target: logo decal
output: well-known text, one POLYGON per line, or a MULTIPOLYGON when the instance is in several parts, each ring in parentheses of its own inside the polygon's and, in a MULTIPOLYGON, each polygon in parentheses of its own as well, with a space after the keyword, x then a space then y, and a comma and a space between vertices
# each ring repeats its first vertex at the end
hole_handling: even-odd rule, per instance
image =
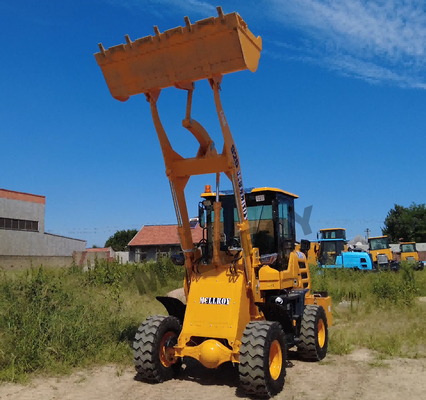
MULTIPOLYGON (((242 175, 240 170, 237 171, 238 187, 243 214, 244 220, 248 219, 247 209, 246 205, 244 187, 243 189, 242 175)), ((235 147, 234 143, 231 148, 231 151, 233 158, 235 166, 238 170, 240 163, 239 165, 239 161, 237 153, 235 147)))
POLYGON ((207 297, 200 297, 200 304, 204 304, 223 305, 229 305, 231 299, 229 298, 225 298, 207 297))
POLYGON ((227 124, 225 116, 223 110, 220 110, 220 115, 222 122, 223 126, 225 126, 225 128, 227 124))

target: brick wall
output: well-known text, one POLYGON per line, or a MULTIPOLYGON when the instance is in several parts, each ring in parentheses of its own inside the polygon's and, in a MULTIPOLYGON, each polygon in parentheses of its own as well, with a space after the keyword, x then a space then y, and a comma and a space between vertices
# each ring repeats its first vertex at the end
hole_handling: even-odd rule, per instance
POLYGON ((27 269, 32 267, 37 268, 41 266, 48 267, 69 267, 72 263, 73 259, 72 256, 10 256, 0 255, 0 266, 6 270, 16 270, 27 269))
POLYGON ((89 265, 93 266, 95 261, 95 259, 100 260, 105 259, 111 262, 115 260, 114 259, 113 255, 112 257, 110 251, 100 251, 96 252, 80 251, 74 251, 73 255, 76 265, 80 266, 85 267, 89 265))

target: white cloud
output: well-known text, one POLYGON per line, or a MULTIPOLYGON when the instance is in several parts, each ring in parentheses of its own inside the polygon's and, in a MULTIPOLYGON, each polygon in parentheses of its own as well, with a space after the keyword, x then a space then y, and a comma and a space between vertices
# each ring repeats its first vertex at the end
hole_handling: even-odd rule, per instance
POLYGON ((280 52, 286 57, 312 62, 337 71, 373 82, 386 82, 409 87, 424 88, 426 83, 426 13, 424 2, 416 0, 271 0, 267 3, 270 8, 268 14, 284 26, 298 29, 308 39, 298 44, 281 42, 270 42, 281 48, 288 47, 280 52))
POLYGON ((113 4, 130 8, 135 7, 139 7, 145 10, 148 10, 156 16, 160 17, 164 14, 176 13, 176 9, 182 12, 192 13, 200 15, 205 15, 209 16, 212 12, 216 13, 216 8, 206 1, 194 0, 120 0, 107 0, 113 4))
POLYGON ((196 12, 206 14, 208 14, 212 12, 216 12, 216 8, 207 2, 203 1, 195 0, 159 0, 158 3, 163 3, 168 6, 171 6, 179 8, 183 10, 196 12))

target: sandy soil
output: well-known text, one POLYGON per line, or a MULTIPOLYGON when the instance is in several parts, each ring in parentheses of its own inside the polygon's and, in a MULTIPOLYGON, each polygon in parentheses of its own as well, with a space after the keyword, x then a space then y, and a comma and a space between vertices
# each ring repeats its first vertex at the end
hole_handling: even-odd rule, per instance
MULTIPOLYGON (((187 366, 178 379, 154 385, 138 381, 132 368, 121 369, 121 367, 111 366, 76 372, 67 377, 55 378, 37 378, 27 385, 3 384, 0 388, 0 400, 51 400, 55 399, 68 400, 87 399, 91 400, 152 399, 220 399, 245 398, 238 386, 238 371, 230 365, 223 365, 217 370, 208 370, 193 362, 187 366)), ((329 356, 321 363, 309 363, 291 359, 288 367, 285 388, 275 399, 294 399, 345 400, 354 399, 377 400, 384 399, 389 400, 405 398, 418 399, 426 399, 426 359, 395 359, 378 361, 370 351, 360 349, 347 356, 329 356)))

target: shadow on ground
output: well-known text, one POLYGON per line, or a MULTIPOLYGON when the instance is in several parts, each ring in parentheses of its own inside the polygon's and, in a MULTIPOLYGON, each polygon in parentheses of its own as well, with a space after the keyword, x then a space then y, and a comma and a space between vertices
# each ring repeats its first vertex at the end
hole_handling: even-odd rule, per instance
MULTIPOLYGON (((216 369, 210 369, 205 367, 199 362, 197 360, 185 357, 181 370, 175 378, 177 380, 194 382, 204 386, 227 386, 236 389, 235 396, 242 398, 251 398, 243 391, 239 385, 239 377, 238 364, 233 365, 232 363, 228 362, 221 365, 216 369)), ((293 365, 292 361, 297 359, 297 352, 289 352, 286 364, 286 368, 291 368, 293 365)), ((135 380, 145 382, 139 375, 135 375, 135 380)))

